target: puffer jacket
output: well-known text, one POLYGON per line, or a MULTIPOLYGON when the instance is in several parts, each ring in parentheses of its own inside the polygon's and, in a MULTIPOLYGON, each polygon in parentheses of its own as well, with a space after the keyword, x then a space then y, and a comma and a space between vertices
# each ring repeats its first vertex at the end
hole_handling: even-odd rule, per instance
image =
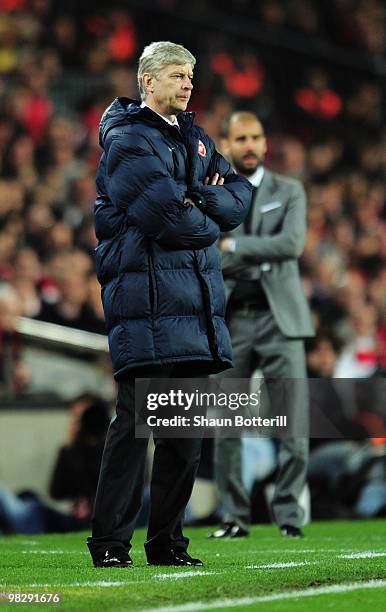
POLYGON ((188 362, 203 365, 207 373, 219 372, 232 366, 231 342, 225 322, 225 294, 219 254, 216 242, 221 231, 231 231, 244 220, 250 204, 251 187, 248 181, 234 173, 229 164, 215 149, 214 144, 201 128, 194 125, 194 113, 179 113, 178 118, 180 129, 170 125, 150 109, 126 98, 116 98, 106 110, 100 123, 100 144, 104 150, 97 174, 97 197, 94 209, 96 230, 99 245, 96 250, 97 275, 102 287, 102 297, 115 380, 133 373, 133 367, 188 362), (205 186, 203 182, 206 176, 212 177, 217 171, 225 180, 224 186, 205 186), (188 195, 195 204, 184 203, 188 195))

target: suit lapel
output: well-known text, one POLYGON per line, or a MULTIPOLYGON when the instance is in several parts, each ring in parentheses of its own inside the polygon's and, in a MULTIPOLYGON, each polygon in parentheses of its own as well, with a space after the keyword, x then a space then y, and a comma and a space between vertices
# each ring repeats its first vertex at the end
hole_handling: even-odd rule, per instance
MULTIPOLYGON (((277 187, 271 173, 265 169, 263 179, 261 184, 257 191, 251 204, 252 208, 251 230, 251 234, 255 235, 261 232, 264 215, 261 212, 261 207, 265 205, 274 199, 277 187)), ((245 235, 245 230, 243 222, 237 228, 232 231, 232 236, 235 237, 245 235)))
POLYGON ((251 234, 256 234, 260 231, 262 222, 262 218, 261 207, 268 202, 271 196, 273 189, 273 181, 272 176, 269 171, 265 169, 263 178, 260 186, 257 192, 253 205, 254 206, 252 219, 251 230, 251 234))

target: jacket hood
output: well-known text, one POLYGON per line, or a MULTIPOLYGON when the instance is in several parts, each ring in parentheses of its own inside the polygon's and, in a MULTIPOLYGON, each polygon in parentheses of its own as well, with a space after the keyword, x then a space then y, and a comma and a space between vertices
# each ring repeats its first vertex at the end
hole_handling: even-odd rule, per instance
MULTIPOLYGON (((129 117, 128 106, 132 102, 129 98, 119 97, 114 99, 104 112, 101 119, 99 127, 99 144, 103 147, 106 136, 109 130, 118 125, 126 123, 129 117)), ((136 106, 140 108, 138 101, 136 106)))
MULTIPOLYGON (((140 102, 126 97, 116 97, 104 112, 101 119, 99 127, 99 144, 103 148, 107 133, 114 127, 136 121, 141 120, 155 127, 164 126, 162 118, 148 107, 142 107, 140 102)), ((185 112, 177 114, 178 123, 182 129, 191 127, 193 123, 195 114, 194 112, 185 112)))

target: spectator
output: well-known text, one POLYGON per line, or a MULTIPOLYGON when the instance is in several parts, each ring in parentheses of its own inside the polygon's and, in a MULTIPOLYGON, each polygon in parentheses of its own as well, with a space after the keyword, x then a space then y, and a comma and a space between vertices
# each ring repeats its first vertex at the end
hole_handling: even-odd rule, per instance
POLYGON ((2 282, 0 285, 0 394, 11 396, 26 389, 28 383, 29 371, 22 358, 20 337, 16 327, 16 319, 20 315, 21 311, 18 295, 11 285, 2 282))
POLYGON ((55 499, 68 499, 72 501, 72 516, 77 529, 87 528, 89 526, 97 484, 105 437, 109 423, 109 408, 105 402, 94 396, 83 395, 73 401, 70 407, 70 419, 66 441, 59 451, 53 471, 50 487, 50 494, 55 499))
POLYGON ((359 378, 371 376, 376 370, 378 365, 377 361, 376 340, 376 311, 373 305, 361 305, 352 312, 350 319, 353 332, 353 339, 344 347, 336 365, 334 376, 338 378, 359 378))
POLYGON ((82 329, 89 329, 91 314, 91 310, 87 303, 87 281, 85 276, 74 274, 73 270, 68 269, 60 279, 58 285, 60 300, 55 304, 44 304, 39 316, 40 319, 60 325, 82 329))
POLYGON ((72 508, 70 513, 59 512, 32 491, 23 491, 16 495, 0 484, 0 533, 6 534, 21 533, 43 533, 76 531, 86 529, 89 525, 96 488, 106 432, 109 424, 109 409, 106 403, 96 396, 83 395, 72 401, 70 408, 70 419, 66 441, 59 451, 53 471, 50 486, 50 494, 54 499, 71 500, 72 508))
POLYGON ((341 112, 342 108, 342 101, 338 93, 334 90, 330 84, 330 79, 328 73, 324 70, 316 67, 311 69, 306 77, 304 86, 296 89, 294 96, 294 104, 299 114, 300 120, 309 130, 311 126, 320 127, 337 118, 341 112))
POLYGON ((39 291, 39 287, 42 279, 42 270, 40 261, 35 251, 30 248, 26 247, 19 250, 16 255, 14 262, 14 268, 12 280, 12 284, 21 299, 21 315, 33 318, 40 314, 41 306, 41 296, 39 291))

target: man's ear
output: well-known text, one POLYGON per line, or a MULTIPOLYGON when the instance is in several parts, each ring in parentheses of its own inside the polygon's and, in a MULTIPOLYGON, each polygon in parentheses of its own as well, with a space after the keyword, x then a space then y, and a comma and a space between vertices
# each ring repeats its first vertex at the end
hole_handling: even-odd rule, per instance
POLYGON ((264 156, 266 155, 268 147, 267 141, 265 135, 264 137, 264 156))
POLYGON ((154 77, 149 73, 144 73, 142 77, 143 85, 145 90, 147 94, 155 92, 154 91, 154 85, 153 87, 154 77))
POLYGON ((225 157, 229 157, 230 153, 230 148, 228 139, 224 137, 221 137, 219 142, 221 151, 222 153, 225 157))

